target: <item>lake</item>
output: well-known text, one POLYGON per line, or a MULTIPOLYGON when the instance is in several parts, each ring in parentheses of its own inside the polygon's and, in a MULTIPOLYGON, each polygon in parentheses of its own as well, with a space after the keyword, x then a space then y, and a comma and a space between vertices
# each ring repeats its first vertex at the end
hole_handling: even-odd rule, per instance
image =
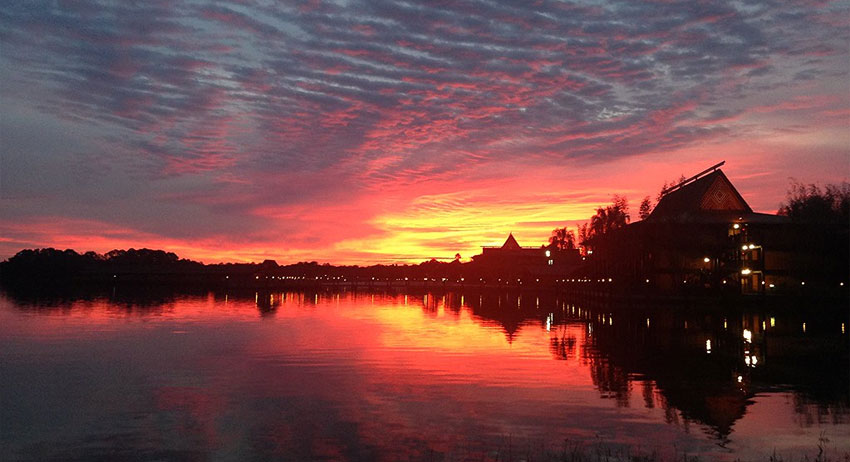
POLYGON ((702 460, 767 460, 774 454, 787 461, 824 456, 842 460, 850 451, 850 379, 847 308, 760 300, 742 306, 692 303, 618 306, 572 300, 548 292, 378 293, 329 290, 243 293, 144 291, 119 288, 102 292, 62 294, 0 294, 0 446, 5 460, 549 460, 580 453, 597 460, 641 454, 660 460, 697 456, 702 460))

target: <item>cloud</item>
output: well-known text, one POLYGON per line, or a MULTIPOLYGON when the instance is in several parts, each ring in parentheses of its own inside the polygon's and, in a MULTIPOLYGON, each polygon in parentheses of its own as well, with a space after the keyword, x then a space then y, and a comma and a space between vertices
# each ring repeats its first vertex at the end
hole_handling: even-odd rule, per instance
MULTIPOLYGON (((18 193, 45 196, 27 212, 17 206, 16 217, 37 219, 39 207, 72 203, 68 212, 173 238, 225 235, 235 242, 263 235, 256 230, 279 226, 294 235, 316 233, 313 220, 298 218, 281 225, 270 210, 343 204, 364 233, 383 212, 381 191, 401 208, 417 202, 410 186, 440 184, 457 193, 471 184, 523 174, 512 167, 524 162, 538 168, 582 168, 599 163, 638 162, 645 156, 786 130, 817 131, 807 120, 827 119, 839 124, 849 101, 839 82, 847 77, 848 33, 845 2, 732 4, 686 1, 653 2, 615 1, 584 5, 551 1, 529 4, 484 0, 467 3, 375 1, 314 2, 297 7, 249 1, 220 2, 215 5, 157 1, 130 4, 103 0, 67 3, 38 1, 0 6, 0 36, 5 48, 0 60, 0 92, 8 107, 0 126, 6 133, 34 112, 46 124, 86 133, 85 143, 76 141, 72 150, 52 149, 47 177, 11 180, 18 193), (43 186, 63 181, 63 171, 91 169, 87 185, 69 186, 64 197, 43 186), (96 214, 73 202, 73 195, 88 196, 93 184, 105 184, 96 214), (121 212, 120 196, 148 208, 142 220, 121 212), (175 210, 205 219, 189 224, 174 224, 175 210), (245 230, 227 223, 245 223, 245 230)), ((5 148, 19 153, 16 159, 39 155, 28 142, 16 141, 5 148)), ((75 137, 53 130, 48 144, 60 145, 75 137)), ((256 246, 280 244, 257 237, 256 246)), ((465 204, 465 211, 472 216, 476 204, 465 204)), ((328 248, 343 241, 320 240, 328 248)))

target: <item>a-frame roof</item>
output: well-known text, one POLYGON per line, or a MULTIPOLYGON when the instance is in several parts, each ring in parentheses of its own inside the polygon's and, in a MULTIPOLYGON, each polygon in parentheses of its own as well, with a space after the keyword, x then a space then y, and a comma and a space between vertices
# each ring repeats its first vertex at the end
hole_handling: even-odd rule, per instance
POLYGON ((646 221, 678 221, 710 215, 743 214, 752 213, 752 210, 740 194, 721 170, 717 169, 706 175, 680 185, 663 196, 646 221))
POLYGON ((505 250, 518 250, 523 248, 518 244, 518 243, 511 232, 505 242, 501 248, 505 250))

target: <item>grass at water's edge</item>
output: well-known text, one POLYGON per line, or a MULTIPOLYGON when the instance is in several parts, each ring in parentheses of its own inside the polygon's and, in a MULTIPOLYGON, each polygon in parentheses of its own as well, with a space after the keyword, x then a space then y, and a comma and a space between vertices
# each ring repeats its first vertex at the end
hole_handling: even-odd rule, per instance
MULTIPOLYGON (((428 453, 424 459, 430 462, 449 461, 526 462, 709 462, 720 456, 702 455, 693 455, 680 450, 675 450, 662 454, 657 450, 649 450, 623 445, 612 445, 600 442, 589 444, 566 440, 561 447, 557 449, 543 444, 535 445, 530 444, 514 446, 508 437, 504 443, 484 454, 428 453)), ((732 462, 850 462, 850 452, 837 451, 830 447, 829 439, 821 438, 810 454, 791 457, 781 455, 774 451, 768 451, 755 458, 743 458, 730 454, 723 455, 722 460, 732 462)))

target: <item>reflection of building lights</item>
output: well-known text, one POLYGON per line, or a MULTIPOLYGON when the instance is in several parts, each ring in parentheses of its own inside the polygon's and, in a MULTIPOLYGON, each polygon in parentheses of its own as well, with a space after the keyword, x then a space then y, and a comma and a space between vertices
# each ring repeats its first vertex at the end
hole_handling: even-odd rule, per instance
POLYGON ((841 326, 841 330, 842 334, 845 334, 845 323, 842 323, 841 326))
POLYGON ((649 327, 650 327, 650 318, 646 318, 646 326, 649 327))
POLYGON ((806 330, 806 324, 804 321, 802 324, 802 330, 805 334, 806 330))
POLYGON ((772 317, 770 319, 770 327, 775 327, 775 319, 776 318, 772 317))
POLYGON ((710 258, 708 257, 704 257, 703 261, 706 263, 710 262, 710 258))
POLYGON ((743 332, 743 337, 746 342, 751 343, 752 341, 752 333, 750 330, 746 329, 744 329, 743 332))
POLYGON ((724 329, 727 329, 727 321, 728 320, 724 319, 723 326, 724 329))
POLYGON ((751 269, 745 268, 741 270, 741 274, 744 275, 748 275, 752 273, 751 269))
POLYGON ((705 343, 706 347, 706 353, 709 354, 711 353, 711 340, 709 339, 707 339, 705 343))

